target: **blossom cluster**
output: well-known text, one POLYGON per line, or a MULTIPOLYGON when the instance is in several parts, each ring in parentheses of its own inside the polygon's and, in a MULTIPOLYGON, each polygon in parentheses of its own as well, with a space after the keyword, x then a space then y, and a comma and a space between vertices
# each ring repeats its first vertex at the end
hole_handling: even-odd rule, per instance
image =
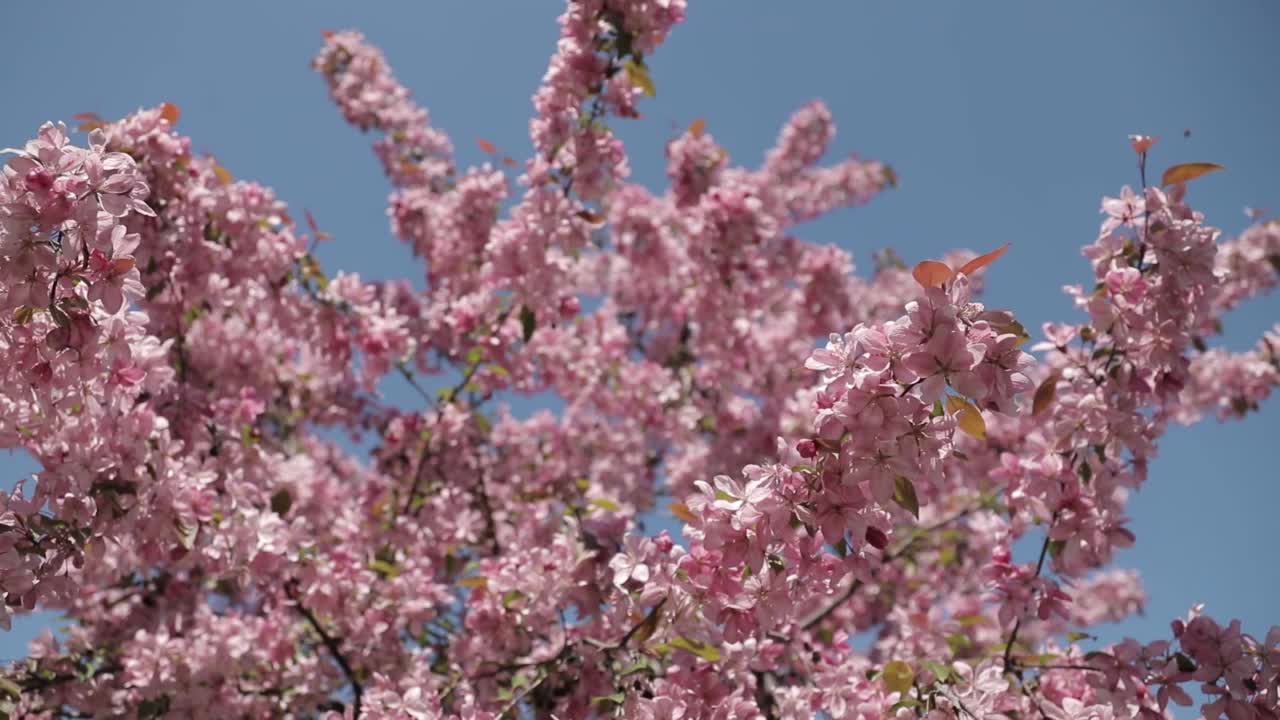
MULTIPOLYGON (((796 110, 757 169, 739 167, 699 119, 666 145, 668 190, 660 194, 629 181, 626 149, 612 125, 635 119, 657 80, 646 62, 687 13, 684 0, 568 0, 554 54, 533 100, 529 160, 457 168, 451 141, 395 77, 384 55, 355 31, 327 32, 313 64, 347 122, 369 133, 388 180, 391 230, 422 259, 425 287, 324 270, 312 252, 325 235, 308 213, 302 226, 272 191, 194 153, 171 103, 113 121, 87 120, 83 142, 55 123, 6 157, 0 189, 0 448, 23 448, 42 468, 0 499, 0 622, 41 607, 66 614, 68 629, 42 637, 0 679, 0 709, 12 716, 419 718, 622 717, 646 720, 761 718, 1163 718, 1198 701, 1205 718, 1280 717, 1280 627, 1257 636, 1195 608, 1163 638, 1102 643, 1089 630, 1143 609, 1141 579, 1111 564, 1116 550, 1136 542, 1126 511, 1170 422, 1239 418, 1259 408, 1280 381, 1280 325, 1246 353, 1210 346, 1227 312, 1280 283, 1280 225, 1261 220, 1228 241, 1188 204, 1189 167, 1164 187, 1127 188, 1103 201, 1100 234, 1083 249, 1092 277, 1066 291, 1080 313, 1076 322, 1045 324, 1038 344, 1012 311, 987 308, 978 298, 1005 247, 980 255, 963 249, 910 267, 889 251, 861 278, 848 251, 796 238, 798 223, 871 200, 897 183, 890 166, 854 156, 823 165, 836 133, 831 112, 818 100, 796 110), (422 394, 416 410, 382 396, 389 376, 422 394), (552 399, 548 408, 522 418, 504 403, 516 394, 552 399), (680 532, 645 526, 669 512, 680 532)), ((1133 141, 1144 167, 1154 140, 1133 141)))

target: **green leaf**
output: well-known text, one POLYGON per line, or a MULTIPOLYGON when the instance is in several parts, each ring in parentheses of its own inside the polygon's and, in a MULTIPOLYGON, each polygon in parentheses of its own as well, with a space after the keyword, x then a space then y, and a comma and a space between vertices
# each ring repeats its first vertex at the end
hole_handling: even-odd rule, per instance
POLYGON ((66 313, 57 306, 49 307, 50 314, 56 325, 62 328, 67 328, 70 324, 70 320, 66 313))
POLYGON ((898 179, 896 173, 891 166, 885 165, 884 164, 882 172, 883 180, 892 188, 897 188, 898 179))
POLYGON ((186 325, 190 325, 203 314, 203 307, 199 305, 195 305, 186 310, 183 315, 183 320, 186 325))
POLYGON ((701 658, 709 662, 716 662, 720 660, 722 655, 719 649, 707 643, 697 640, 681 636, 678 636, 668 643, 671 647, 684 650, 701 658))
POLYGON ((473 366, 479 364, 483 357, 483 349, 478 346, 473 348, 466 354, 465 359, 466 363, 473 366))
POLYGON ((0 677, 0 691, 15 700, 19 699, 21 695, 21 689, 18 685, 7 678, 3 677, 0 677))
POLYGON ((626 697, 623 692, 617 692, 609 695, 593 697, 591 701, 593 705, 601 705, 612 704, 621 705, 625 703, 626 697))
POLYGON ((938 560, 939 564, 945 567, 955 563, 957 556, 957 552, 955 546, 949 545, 939 550, 938 560))
POLYGON ((138 718, 144 719, 160 718, 170 711, 170 700, 168 695, 163 695, 157 698, 148 699, 141 702, 138 706, 138 718))
POLYGON ((519 590, 514 589, 504 594, 502 600, 503 607, 509 608, 525 596, 525 594, 519 590))
POLYGON ((920 662, 924 667, 935 676, 939 682, 944 682, 951 676, 952 672, 948 666, 939 662, 931 660, 924 660, 920 662))
POLYGON ((81 297, 77 296, 66 297, 58 301, 58 305, 61 309, 66 310, 70 313, 88 313, 88 302, 81 297))
POLYGON ((292 506, 292 499, 290 491, 286 488, 281 488, 272 495, 270 501, 270 508, 278 515, 283 516, 287 514, 292 506))
POLYGON ((528 343, 535 333, 537 326, 537 320, 535 311, 522 304, 519 316, 522 328, 522 339, 524 343, 528 343))
POLYGON ((595 498, 589 501, 591 505, 610 512, 617 512, 621 510, 621 506, 617 503, 607 498, 595 498))
POLYGON ((620 672, 617 676, 624 677, 643 672, 657 674, 652 661, 649 657, 643 657, 643 659, 637 661, 620 672))
POLYGON ((648 71, 643 62, 638 62, 631 60, 627 60, 623 66, 628 79, 647 96, 652 97, 656 95, 656 88, 648 71))
POLYGON ((1088 633, 1077 631, 1072 631, 1067 633, 1066 638, 1069 643, 1074 643, 1086 639, 1095 639, 1095 637, 1088 633))
POLYGON ((1196 671, 1197 667, 1193 660, 1182 652, 1177 652, 1174 657, 1179 671, 1188 673, 1196 671))
POLYGON ((1008 324, 998 326, 996 329, 1002 334, 1012 334, 1017 336, 1019 346, 1032 338, 1020 322, 1014 320, 1008 324))
POLYGON ((953 655, 958 655, 967 649, 972 646, 972 642, 968 636, 960 633, 956 633, 947 636, 948 645, 953 655))
POLYGON ((891 692, 896 692, 904 694, 910 689, 914 680, 914 672, 911 666, 904 661, 896 660, 890 662, 884 666, 881 676, 885 687, 891 692))
POLYGON ((941 399, 935 400, 931 413, 931 417, 934 418, 941 417, 945 412, 941 399))
POLYGON ((34 315, 35 311, 35 307, 23 305, 17 308, 15 308, 13 316, 15 322, 20 325, 25 325, 30 322, 34 315))
POLYGON ((834 630, 824 626, 818 630, 816 634, 819 640, 824 644, 830 646, 834 641, 834 630))
POLYGON ((400 573, 399 568, 393 563, 383 559, 375 559, 369 562, 369 568, 377 573, 385 579, 389 579, 397 577, 400 573))
POLYGON ((1048 552, 1050 556, 1055 558, 1058 557, 1065 547, 1067 543, 1063 540, 1051 540, 1048 544, 1048 552))
POLYGON ((911 513, 918 519, 920 506, 916 492, 911 480, 904 476, 900 475, 895 479, 893 501, 911 513))

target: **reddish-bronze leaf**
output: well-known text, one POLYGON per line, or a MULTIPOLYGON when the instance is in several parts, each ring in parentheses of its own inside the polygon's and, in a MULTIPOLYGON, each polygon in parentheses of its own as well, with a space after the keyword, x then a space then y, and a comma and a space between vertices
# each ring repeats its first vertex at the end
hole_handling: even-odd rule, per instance
POLYGON ((697 522, 697 518, 683 502, 673 502, 669 504, 669 509, 673 516, 685 522, 691 524, 697 522))
POLYGON ((1059 371, 1055 370, 1039 385, 1034 394, 1032 412, 1033 416, 1038 416, 1050 407, 1056 397, 1056 389, 1060 376, 1059 371))
POLYGON ((937 261, 928 260, 918 263, 912 271, 912 275, 917 282, 925 288, 940 287, 954 276, 954 271, 944 263, 937 261))
POLYGON ((958 396, 948 396, 946 400, 947 411, 954 416, 960 429, 967 434, 979 440, 986 440, 986 430, 985 421, 980 411, 968 401, 958 396))
POLYGON ((229 185, 233 180, 231 173, 224 167, 218 164, 214 164, 212 170, 220 184, 225 185, 229 185))
POLYGON ((165 102, 160 107, 160 111, 161 117, 171 125, 175 125, 181 116, 181 109, 175 103, 165 102))
POLYGON ((1009 242, 1005 244, 995 250, 979 256, 965 263, 957 272, 959 274, 972 275, 975 271, 988 265, 993 262, 1006 252, 1010 246, 1009 242))
POLYGON ((496 152, 496 146, 488 140, 478 138, 477 143, 482 152, 491 154, 496 152))
POLYGON ((706 124, 704 118, 697 118, 688 126, 688 132, 695 137, 699 137, 704 133, 706 124))
POLYGON ((1185 163, 1169 167, 1162 175, 1161 184, 1165 186, 1180 183, 1184 183, 1209 173, 1226 169, 1222 166, 1211 163, 1196 162, 1198 163, 1185 163))
POLYGON ((74 114, 73 119, 79 123, 78 128, 79 132, 88 132, 103 127, 107 124, 105 120, 95 113, 88 112, 74 114))

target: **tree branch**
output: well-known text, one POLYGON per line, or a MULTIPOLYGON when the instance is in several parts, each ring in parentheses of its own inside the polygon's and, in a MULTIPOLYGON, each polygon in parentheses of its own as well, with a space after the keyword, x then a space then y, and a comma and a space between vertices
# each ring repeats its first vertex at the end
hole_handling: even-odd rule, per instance
MULTIPOLYGON (((800 631, 807 631, 819 624, 853 596, 862 586, 861 581, 854 579, 846 589, 831 600, 828 604, 801 620, 798 624, 800 631)), ((977 507, 969 507, 930 526, 915 529, 914 536, 899 548, 886 554, 881 563, 887 563, 908 553, 917 542, 930 532, 937 530, 966 517, 981 508, 977 507)), ((789 642, 792 638, 772 633, 768 636, 778 642, 789 642)))
POLYGON ((295 607, 299 613, 319 636, 322 642, 333 657, 353 690, 353 717, 357 719, 361 716, 363 689, 355 670, 343 654, 338 641, 326 631, 313 613, 301 603, 292 584, 285 584, 286 595, 293 601, 295 607))
MULTIPOLYGON (((1022 618, 1018 618, 1011 632, 1003 654, 1003 665, 1006 672, 1012 671, 1015 663, 1012 657, 1012 650, 1022 624, 1022 618)), ((1042 573, 1051 540, 1049 535, 1057 518, 1056 512, 1046 531, 1046 535, 1040 551, 1036 569, 1033 579, 1038 578, 1042 573)))

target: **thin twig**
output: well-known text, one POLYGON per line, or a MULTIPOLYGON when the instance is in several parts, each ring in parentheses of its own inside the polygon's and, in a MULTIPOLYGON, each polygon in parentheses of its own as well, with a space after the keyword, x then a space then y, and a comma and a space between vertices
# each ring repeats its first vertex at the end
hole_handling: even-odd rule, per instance
MULTIPOLYGON (((1011 632, 1003 654, 1003 664, 1006 672, 1012 671, 1014 665, 1012 655, 1013 647, 1022 624, 1022 618, 1018 618, 1011 632)), ((1049 534, 1057 518, 1056 512, 1051 521, 1041 548, 1035 573, 1033 579, 1039 577, 1042 573, 1051 540, 1049 534)))
POLYGON ((357 677, 356 671, 342 653, 339 642, 325 630, 314 614, 301 603, 291 583, 285 586, 287 596, 294 602, 294 606, 317 634, 335 660, 353 690, 353 717, 358 719, 361 714, 363 688, 357 677))
POLYGON ((590 638, 585 638, 584 641, 605 652, 611 653, 625 648, 642 627, 651 621, 654 615, 660 611, 667 601, 668 597, 663 597, 643 618, 632 627, 618 640, 612 643, 607 643, 590 638))
MULTIPOLYGON (((908 553, 914 545, 929 533, 942 528, 968 516, 979 509, 979 507, 970 507, 929 526, 915 529, 913 537, 899 548, 885 555, 881 563, 887 563, 908 553)), ((800 621, 798 625, 801 631, 807 631, 819 624, 853 596, 863 585, 861 581, 854 579, 846 589, 834 598, 826 605, 800 621)), ((770 633, 769 638, 781 642, 788 642, 792 639, 778 634, 770 633)))
POLYGON ((1045 671, 1052 670, 1062 670, 1091 671, 1106 674, 1105 670, 1093 666, 1073 664, 1024 664, 1019 660, 1015 658, 1015 662, 1021 667, 1028 669, 1045 671))
POLYGON ((431 396, 418 382, 404 362, 397 363, 396 368, 413 389, 414 389, 428 402, 432 401, 431 396))

